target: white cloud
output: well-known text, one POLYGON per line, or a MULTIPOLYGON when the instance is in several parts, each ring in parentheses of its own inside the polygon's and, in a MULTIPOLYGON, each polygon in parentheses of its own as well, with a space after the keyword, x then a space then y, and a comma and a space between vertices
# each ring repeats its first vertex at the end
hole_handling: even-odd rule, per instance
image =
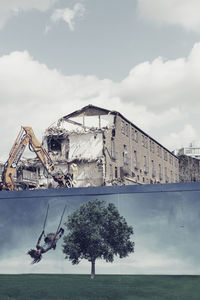
POLYGON ((181 131, 177 132, 172 132, 168 135, 170 136, 163 136, 161 142, 165 145, 170 149, 180 149, 180 148, 185 146, 189 146, 190 143, 199 139, 199 135, 196 130, 195 130, 191 124, 185 124, 183 129, 181 131))
POLYGON ((0 29, 2 29, 10 17, 18 15, 21 11, 29 11, 35 9, 43 12, 44 11, 48 10, 51 6, 52 7, 57 0, 27 0, 13 0, 9 1, 0 1, 0 29))
POLYGON ((147 19, 154 21, 158 23, 164 23, 182 26, 184 28, 191 31, 200 32, 200 1, 198 0, 142 0, 138 0, 138 8, 140 16, 147 19))
POLYGON ((73 31, 75 27, 75 18, 80 17, 82 17, 84 14, 85 10, 84 6, 80 3, 76 3, 73 8, 73 9, 68 8, 60 9, 56 9, 53 13, 51 17, 51 19, 53 22, 57 22, 61 20, 67 23, 69 27, 70 30, 73 31))
MULTIPOLYGON (((26 52, 14 52, 10 54, 0 57, 0 101, 1 107, 0 114, 1 122, 5 125, 0 128, 0 137, 3 141, 1 145, 1 160, 5 160, 17 134, 21 125, 25 126, 29 125, 33 127, 37 137, 41 140, 43 132, 48 126, 59 118, 71 112, 76 109, 80 109, 80 107, 88 104, 88 98, 92 97, 96 94, 96 102, 104 100, 101 102, 108 101, 108 95, 103 91, 108 91, 111 87, 113 83, 108 80, 99 80, 94 76, 63 76, 56 70, 50 70, 44 65, 36 61, 26 52)), ((109 98, 112 102, 112 97, 109 98)))
POLYGON ((171 107, 176 107, 180 110, 185 110, 187 106, 188 111, 193 110, 193 104, 200 108, 199 95, 199 88, 200 65, 199 66, 200 58, 200 43, 195 44, 187 58, 181 58, 173 60, 164 61, 161 57, 156 59, 152 62, 145 62, 134 67, 123 81, 119 85, 119 96, 128 102, 133 101, 136 103, 140 103, 155 112, 162 112, 171 107))
POLYGON ((118 83, 108 79, 101 80, 94 76, 65 76, 56 70, 51 70, 45 65, 33 59, 28 52, 16 52, 0 57, 0 101, 1 105, 0 116, 2 125, 0 129, 1 148, 0 159, 5 160, 17 134, 21 126, 32 126, 39 140, 47 127, 59 118, 90 103, 105 108, 118 111, 157 140, 161 142, 172 150, 179 146, 187 144, 193 140, 200 140, 198 112, 200 108, 199 96, 200 92, 199 80, 200 76, 200 44, 195 44, 188 57, 169 61, 165 61, 161 58, 135 66, 124 80, 118 83))

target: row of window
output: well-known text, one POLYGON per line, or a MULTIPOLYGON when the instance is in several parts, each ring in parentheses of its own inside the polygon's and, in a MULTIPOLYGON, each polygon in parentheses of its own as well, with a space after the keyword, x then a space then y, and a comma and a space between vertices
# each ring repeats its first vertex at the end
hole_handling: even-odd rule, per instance
POLYGON ((142 135, 142 142, 141 142, 143 147, 144 147, 148 149, 148 138, 146 136, 142 135))
MULTIPOLYGON (((137 169, 139 169, 139 162, 137 160, 137 152, 138 151, 134 150, 133 155, 134 168, 137 169)), ((144 156, 143 164, 144 168, 144 173, 149 173, 148 159, 147 156, 144 156)), ((155 164, 154 160, 151 160, 151 164, 152 176, 155 177, 156 177, 156 173, 155 164)), ((162 168, 161 164, 158 165, 159 171, 158 169, 159 175, 161 178, 162 176, 162 168)), ((167 168, 166 166, 164 170, 165 178, 169 177, 168 176, 167 168)), ((170 171, 171 179, 173 176, 173 171, 170 171)))
MULTIPOLYGON (((127 136, 129 136, 129 124, 122 120, 121 121, 121 132, 127 136)), ((133 141, 138 142, 138 132, 135 128, 131 127, 131 137, 133 141)))
MULTIPOLYGON (((157 173, 156 175, 155 163, 154 160, 151 160, 151 167, 152 173, 152 177, 156 177, 157 173)), ((160 163, 158 166, 158 170, 159 174, 158 175, 160 180, 161 180, 165 179, 163 177, 162 167, 160 163)), ((145 173, 149 172, 149 170, 147 162, 147 158, 148 157, 144 156, 144 171, 145 173)), ((164 176, 166 181, 169 181, 168 172, 166 165, 164 168, 164 176)), ((172 170, 171 169, 170 174, 171 182, 175 181, 174 180, 174 175, 172 170)), ((175 175, 176 181, 178 181, 178 176, 177 174, 175 175)))
MULTIPOLYGON (((138 161, 137 160, 137 154, 136 150, 134 150, 133 165, 136 170, 140 168, 140 165, 138 161)), ((149 165, 147 156, 144 156, 143 166, 144 168, 144 173, 149 173, 149 165)), ((155 177, 156 177, 156 173, 155 164, 154 160, 151 160, 151 164, 152 176, 155 177)), ((123 151, 123 158, 124 164, 129 164, 130 157, 129 159, 126 154, 123 151)), ((158 167, 159 176, 162 177, 163 177, 162 168, 161 164, 159 164, 158 167)), ((168 177, 167 167, 165 167, 165 173, 164 171, 165 177, 168 177)), ((172 179, 173 171, 170 171, 171 173, 171 177, 172 179)))
MULTIPOLYGON (((148 138, 148 137, 142 134, 141 137, 141 145, 147 149, 151 149, 149 150, 153 153, 155 153, 156 149, 155 150, 156 144, 156 143, 148 138), (149 146, 148 143, 148 139, 149 141, 149 146)), ((169 163, 173 166, 174 163, 176 167, 178 166, 177 159, 174 159, 173 155, 169 154, 167 150, 163 149, 163 157, 165 161, 168 161, 169 158, 169 163)), ((126 135, 129 136, 129 124, 122 120, 121 123, 121 132, 126 135)), ((131 136, 132 140, 138 143, 138 130, 137 130, 133 127, 131 127, 131 136)), ((162 158, 162 147, 158 145, 157 146, 157 156, 161 158, 162 158)))
POLYGON ((127 136, 129 136, 129 124, 124 122, 122 119, 121 124, 121 132, 127 136))
MULTIPOLYGON (((137 152, 135 149, 133 152, 134 161, 137 161, 137 152)), ((147 158, 148 157, 144 156, 144 163, 145 167, 147 164, 147 158)), ((173 159, 170 155, 171 159, 171 161, 169 161, 173 166, 173 160, 172 159, 173 159)), ((153 159, 152 162, 154 162, 153 159)))
MULTIPOLYGON (((178 176, 177 174, 173 174, 173 171, 170 171, 170 178, 168 175, 167 169, 165 166, 164 173, 164 177, 161 169, 161 165, 159 163, 159 172, 158 177, 160 182, 161 181, 165 180, 165 182, 178 182, 178 176)), ((110 166, 110 178, 113 179, 113 174, 115 179, 116 178, 117 179, 119 174, 118 173, 118 169, 115 165, 114 170, 114 175, 113 172, 113 167, 111 163, 110 166)), ((154 164, 152 160, 153 166, 152 173, 152 177, 156 177, 156 172, 154 168, 154 164)), ((148 173, 148 167, 146 167, 146 173, 148 173)), ((137 175, 137 180, 139 180, 139 175, 137 175)), ((145 178, 143 176, 143 182, 145 182, 145 178)))

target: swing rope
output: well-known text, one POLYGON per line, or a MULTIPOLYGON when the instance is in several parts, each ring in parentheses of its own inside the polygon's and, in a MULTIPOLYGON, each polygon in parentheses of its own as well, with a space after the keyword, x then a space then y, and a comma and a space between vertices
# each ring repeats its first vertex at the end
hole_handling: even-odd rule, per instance
MULTIPOLYGON (((53 246, 56 239, 56 237, 59 231, 62 220, 66 209, 67 204, 65 204, 61 217, 57 230, 55 235, 52 241, 51 246, 52 247, 53 246)), ((54 249, 55 251, 55 248, 54 249)))
MULTIPOLYGON (((60 220, 59 224, 57 228, 56 234, 57 234, 60 228, 64 214, 67 206, 67 204, 65 204, 62 214, 60 220)), ((45 229, 48 216, 49 208, 49 202, 47 208, 47 209, 44 222, 43 226, 43 230, 45 233, 45 229)))
POLYGON ((43 226, 43 231, 45 232, 46 223, 48 215, 49 207, 49 202, 48 204, 46 214, 43 226))
POLYGON ((56 234, 57 234, 60 228, 60 226, 62 222, 63 217, 67 206, 67 204, 65 204, 65 206, 63 210, 59 224, 57 229, 56 234))

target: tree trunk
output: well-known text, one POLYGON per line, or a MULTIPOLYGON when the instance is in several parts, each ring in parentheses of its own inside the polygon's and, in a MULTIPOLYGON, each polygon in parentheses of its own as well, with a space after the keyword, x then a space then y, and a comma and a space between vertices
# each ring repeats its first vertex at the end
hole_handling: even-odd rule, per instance
POLYGON ((95 275, 95 260, 93 261, 91 261, 91 279, 94 279, 95 275))

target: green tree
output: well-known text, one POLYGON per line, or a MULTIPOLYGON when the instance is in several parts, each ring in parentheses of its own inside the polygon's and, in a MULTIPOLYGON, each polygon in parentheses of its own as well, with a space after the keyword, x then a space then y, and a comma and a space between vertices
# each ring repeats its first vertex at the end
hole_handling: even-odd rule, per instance
POLYGON ((108 262, 113 262, 115 254, 121 258, 126 257, 129 253, 134 252, 134 242, 130 241, 130 237, 133 233, 133 228, 127 224, 125 218, 120 215, 114 204, 110 203, 107 206, 105 201, 97 200, 98 199, 91 201, 84 204, 77 210, 70 215, 65 225, 68 229, 68 233, 64 238, 63 251, 66 255, 65 258, 71 260, 73 264, 78 264, 81 259, 87 259, 91 264, 91 278, 93 279, 95 275, 95 263, 96 259, 104 259, 108 262))

